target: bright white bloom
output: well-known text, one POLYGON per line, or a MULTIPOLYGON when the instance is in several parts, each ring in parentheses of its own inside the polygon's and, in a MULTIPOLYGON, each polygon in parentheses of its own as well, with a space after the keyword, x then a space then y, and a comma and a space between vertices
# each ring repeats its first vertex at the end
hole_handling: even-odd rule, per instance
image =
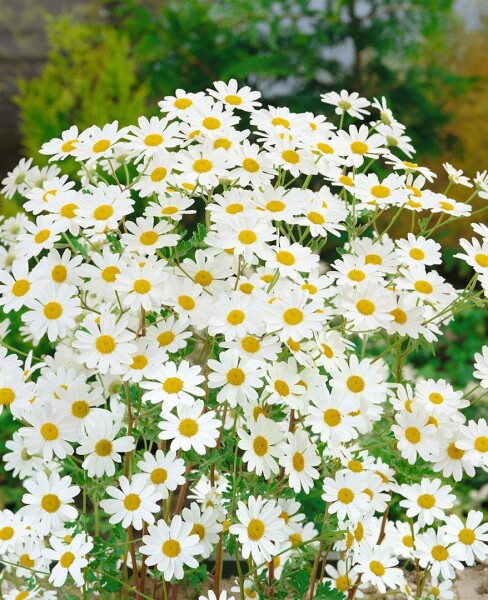
POLYGON ((257 564, 270 560, 277 550, 277 543, 284 541, 292 531, 281 517, 281 507, 273 500, 264 500, 260 495, 256 498, 250 496, 247 506, 240 500, 236 513, 238 524, 232 524, 229 530, 231 534, 237 536, 242 548, 242 555, 246 560, 250 555, 257 564))
POLYGON ((137 475, 130 481, 124 476, 120 477, 119 482, 120 489, 112 486, 107 487, 106 493, 114 499, 101 500, 100 507, 112 517, 108 520, 112 524, 122 522, 122 527, 127 528, 130 524, 138 531, 142 530, 143 523, 147 523, 151 524, 155 522, 154 514, 160 511, 160 507, 157 502, 163 498, 153 485, 148 485, 145 476, 137 475))
POLYGON ((78 534, 68 544, 64 544, 59 538, 52 536, 49 542, 51 547, 44 550, 46 557, 57 563, 52 570, 50 575, 49 580, 55 587, 61 587, 66 581, 68 574, 72 577, 78 587, 82 587, 85 581, 82 571, 88 564, 87 555, 93 548, 93 543, 87 540, 85 534, 78 534))
POLYGON ((200 537, 196 534, 191 534, 192 524, 183 522, 180 516, 176 515, 172 520, 169 527, 162 519, 155 524, 149 525, 148 530, 149 534, 143 536, 144 545, 140 549, 141 553, 147 555, 146 562, 147 566, 155 566, 162 573, 165 581, 170 581, 173 577, 178 580, 184 577, 184 565, 193 568, 198 567, 198 562, 195 558, 203 549, 198 542, 200 537))

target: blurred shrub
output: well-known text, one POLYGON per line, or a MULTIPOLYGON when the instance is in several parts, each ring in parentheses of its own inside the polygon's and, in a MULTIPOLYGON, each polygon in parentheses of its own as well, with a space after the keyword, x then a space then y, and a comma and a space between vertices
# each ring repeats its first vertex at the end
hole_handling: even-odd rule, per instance
POLYGON ((117 118, 122 126, 136 121, 138 116, 146 111, 147 86, 139 83, 135 60, 132 55, 128 36, 109 27, 98 27, 71 22, 67 17, 49 20, 48 35, 50 50, 47 63, 41 75, 28 81, 24 80, 19 83, 19 93, 16 100, 20 110, 21 128, 24 149, 28 156, 36 156, 36 161, 41 164, 47 160, 36 152, 44 142, 58 135, 74 123, 83 129, 93 124, 102 125, 117 118))

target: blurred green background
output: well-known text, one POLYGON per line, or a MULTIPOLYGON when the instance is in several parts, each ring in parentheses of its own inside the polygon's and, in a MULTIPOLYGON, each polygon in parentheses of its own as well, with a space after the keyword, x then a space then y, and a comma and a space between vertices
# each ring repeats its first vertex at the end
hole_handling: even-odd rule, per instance
MULTIPOLYGON (((158 114, 157 100, 179 88, 194 92, 210 86, 214 80, 235 78, 260 90, 265 104, 288 105, 292 111, 332 112, 320 102, 319 94, 332 90, 355 90, 368 97, 385 96, 399 121, 404 122, 418 152, 416 161, 440 171, 445 160, 473 176, 488 165, 488 0, 28 0, 0 0, 0 179, 25 155, 32 156, 39 165, 47 162, 37 151, 41 144, 75 123, 81 128, 118 119, 122 126, 135 122, 139 115, 158 114)), ((461 313, 438 346, 435 358, 420 350, 412 359, 421 376, 447 379, 460 390, 471 381, 473 356, 486 341, 488 329, 486 317, 479 309, 461 313)), ((468 218, 441 238, 445 251, 444 275, 456 285, 462 285, 471 275, 452 260, 461 236, 472 237, 468 218)), ((0 198, 0 214, 13 214, 20 205, 0 198)), ((473 406, 470 418, 486 415, 486 403, 482 401, 473 406)), ((11 434, 11 423, 3 422, 0 449, 11 434)), ((15 489, 0 498, 0 508, 14 500, 15 489)), ((446 178, 441 178, 436 191, 444 190, 446 178)), ((481 488, 485 480, 481 475, 474 483, 481 488)))

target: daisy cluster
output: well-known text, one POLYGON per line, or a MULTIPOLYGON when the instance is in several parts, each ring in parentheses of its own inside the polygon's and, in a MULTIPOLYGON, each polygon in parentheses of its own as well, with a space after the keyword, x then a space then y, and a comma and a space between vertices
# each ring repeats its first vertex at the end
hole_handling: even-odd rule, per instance
MULTIPOLYGON (((456 289, 441 275, 442 249, 433 234, 455 219, 477 214, 472 199, 488 199, 488 173, 479 173, 473 182, 446 162, 447 186, 444 195, 429 189, 435 173, 413 162, 411 141, 382 98, 372 102, 348 92, 323 94, 323 102, 336 108, 339 124, 317 115, 259 104, 260 94, 232 80, 200 93, 177 92, 159 102, 162 114, 121 129, 117 122, 80 131, 74 126, 41 147, 51 166, 41 169, 24 159, 3 181, 3 195, 23 199, 24 212, 0 222, 0 306, 7 317, 0 325, 0 411, 8 411, 18 426, 2 458, 6 468, 24 487, 21 509, 0 511, 0 555, 3 599, 64 598, 57 590, 80 590, 86 598, 109 598, 114 590, 135 598, 177 597, 180 580, 210 577, 213 599, 219 596, 224 550, 236 559, 239 575, 234 592, 239 599, 294 594, 295 574, 305 570, 310 599, 336 587, 337 597, 361 598, 368 587, 416 598, 452 598, 451 583, 456 571, 488 556, 488 528, 478 510, 463 514, 453 489, 454 482, 488 468, 488 422, 467 419, 471 396, 442 379, 417 380, 405 367, 410 353, 436 342, 456 313, 470 305, 484 306, 488 285, 488 227, 475 221, 472 240, 461 240, 459 258, 473 270, 466 289, 456 289), (464 202, 448 196, 453 185, 472 189, 464 202), (8 340, 20 339, 29 352, 17 354, 8 340), (402 566, 411 564, 417 572, 413 587, 402 566), (335 567, 327 561, 330 553, 340 553, 335 567), (70 165, 72 176, 62 173, 60 164, 70 165), (394 235, 394 223, 409 223, 394 235)), ((475 356, 476 389, 488 389, 488 346, 475 356)))

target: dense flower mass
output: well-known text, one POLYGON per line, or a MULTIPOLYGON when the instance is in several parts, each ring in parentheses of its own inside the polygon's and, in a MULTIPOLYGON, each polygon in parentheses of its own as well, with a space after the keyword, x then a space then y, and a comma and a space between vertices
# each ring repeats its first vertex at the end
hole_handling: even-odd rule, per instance
POLYGON ((419 379, 408 363, 409 355, 436 342, 459 311, 470 305, 485 306, 488 289, 488 227, 477 221, 472 199, 488 197, 488 173, 479 173, 473 181, 446 163, 446 193, 429 190, 435 174, 414 162, 411 141, 382 98, 371 103, 356 93, 327 93, 322 98, 333 118, 259 104, 260 94, 231 80, 203 93, 177 92, 159 102, 162 114, 123 128, 116 122, 80 131, 75 125, 41 147, 50 165, 39 169, 26 159, 4 179, 2 194, 22 200, 24 211, 0 222, 0 306, 5 317, 0 323, 0 408, 17 426, 3 456, 5 468, 24 488, 19 511, 0 510, 0 550, 2 597, 23 600, 34 598, 176 598, 184 580, 213 599, 228 597, 220 588, 224 552, 235 558, 238 576, 232 593, 238 598, 362 598, 368 587, 404 598, 452 598, 451 584, 457 570, 488 557, 488 526, 477 509, 462 513, 454 485, 488 467, 488 423, 471 417, 471 404, 488 386, 488 347, 480 347, 473 360, 477 387, 459 391, 443 378, 419 379), (468 215, 474 218, 472 240, 462 239, 457 257, 472 274, 465 288, 457 289, 442 275, 442 245, 433 238, 443 226, 468 215), (463 201, 448 196, 454 185, 470 189, 463 201))

